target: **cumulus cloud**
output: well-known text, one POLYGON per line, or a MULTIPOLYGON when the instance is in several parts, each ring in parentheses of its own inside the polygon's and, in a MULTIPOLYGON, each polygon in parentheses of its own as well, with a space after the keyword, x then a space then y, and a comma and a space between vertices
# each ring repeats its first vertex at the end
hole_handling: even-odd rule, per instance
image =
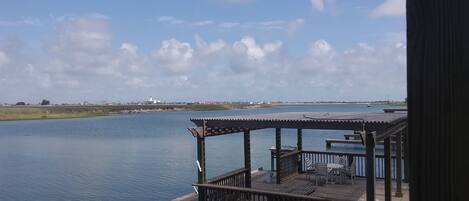
POLYGON ((170 72, 176 74, 182 74, 187 73, 190 69, 194 51, 189 43, 181 42, 175 39, 166 40, 162 41, 160 49, 154 52, 152 56, 156 59, 161 66, 166 69, 170 72))
POLYGON ((0 26, 37 26, 42 25, 42 21, 40 19, 36 18, 23 18, 25 19, 15 20, 0 20, 0 26))
POLYGON ((202 21, 198 21, 193 23, 194 26, 204 26, 209 25, 215 23, 211 20, 206 20, 202 21))
MULTIPOLYGON (((145 50, 130 41, 120 42, 113 39, 109 19, 90 16, 66 18, 57 26, 57 31, 45 45, 47 50, 42 57, 30 55, 26 45, 16 39, 0 40, 0 92, 7 95, 1 97, 0 101, 15 101, 22 99, 41 97, 45 94, 55 100, 68 102, 108 100, 139 100, 149 95, 149 91, 158 93, 163 99, 184 100, 270 100, 274 99, 295 100, 332 99, 336 100, 345 99, 349 100, 382 99, 389 95, 392 99, 405 97, 406 81, 405 77, 406 49, 405 40, 390 33, 390 40, 383 44, 359 43, 352 47, 341 49, 335 47, 333 42, 322 40, 312 41, 303 54, 290 55, 284 41, 275 40, 267 41, 249 35, 230 41, 221 39, 205 40, 197 34, 193 43, 173 38, 166 39, 150 50, 145 50)), ((304 24, 302 18, 292 21, 283 21, 283 26, 293 23, 304 24)), ((277 26, 279 21, 266 21, 265 26, 277 26)))
POLYGON ((304 19, 300 18, 297 18, 297 19, 290 21, 288 24, 287 30, 289 35, 292 35, 300 30, 304 27, 304 19))
POLYGON ((4 52, 0 51, 0 68, 5 65, 9 63, 9 59, 8 57, 4 52))
POLYGON ((384 2, 377 7, 371 11, 370 15, 374 17, 393 16, 405 16, 406 14, 406 0, 385 0, 384 2))
POLYGON ((166 23, 177 24, 181 24, 185 22, 184 20, 178 19, 172 16, 160 16, 157 21, 161 23, 166 23))
POLYGON ((268 66, 264 63, 268 61, 266 59, 279 52, 282 47, 283 43, 281 41, 277 41, 263 44, 263 45, 258 44, 253 37, 247 36, 241 39, 240 41, 236 41, 232 46, 231 67, 235 72, 246 72, 254 70, 257 70, 268 67, 268 66))
POLYGON ((326 0, 310 0, 310 2, 312 6, 313 9, 318 11, 320 12, 324 11, 325 2, 324 1, 326 0))
POLYGON ((237 22, 223 22, 219 24, 219 27, 224 28, 231 28, 240 26, 241 24, 237 22))

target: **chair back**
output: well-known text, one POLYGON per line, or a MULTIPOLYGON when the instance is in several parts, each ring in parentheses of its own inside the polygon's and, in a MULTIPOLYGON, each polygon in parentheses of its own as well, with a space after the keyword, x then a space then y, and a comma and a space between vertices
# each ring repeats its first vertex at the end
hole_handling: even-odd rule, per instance
POLYGON ((356 176, 356 164, 354 159, 352 162, 352 163, 349 168, 349 174, 354 177, 356 176))
POLYGON ((314 169, 312 159, 310 157, 306 157, 304 158, 305 162, 305 166, 306 170, 312 170, 314 169))
POLYGON ((334 159, 334 163, 343 165, 345 168, 347 165, 347 157, 345 156, 336 156, 334 159))

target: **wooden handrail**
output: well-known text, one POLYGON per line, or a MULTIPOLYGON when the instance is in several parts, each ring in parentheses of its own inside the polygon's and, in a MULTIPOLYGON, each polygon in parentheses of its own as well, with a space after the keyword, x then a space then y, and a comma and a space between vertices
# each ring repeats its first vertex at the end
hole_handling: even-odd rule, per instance
POLYGON ((208 183, 215 183, 230 177, 237 175, 242 174, 248 171, 251 171, 247 168, 241 168, 223 174, 215 177, 208 180, 208 183))
POLYGON ((209 184, 193 184, 193 186, 205 188, 210 188, 215 189, 226 190, 244 192, 255 194, 260 194, 276 196, 281 197, 285 197, 298 199, 309 200, 319 201, 326 200, 326 199, 318 197, 309 196, 301 195, 286 193, 270 191, 260 190, 261 189, 245 188, 229 186, 224 186, 209 184))
POLYGON ((287 153, 280 156, 280 158, 285 158, 290 156, 299 154, 301 152, 297 150, 294 151, 292 151, 287 153))
MULTIPOLYGON (((356 156, 361 156, 365 157, 366 155, 365 153, 349 152, 330 151, 313 151, 303 150, 302 153, 320 154, 338 155, 356 156)), ((384 157, 384 154, 376 154, 376 157, 384 157)), ((396 157, 396 153, 392 154, 392 157, 396 157)), ((404 159, 404 156, 403 157, 404 159)))

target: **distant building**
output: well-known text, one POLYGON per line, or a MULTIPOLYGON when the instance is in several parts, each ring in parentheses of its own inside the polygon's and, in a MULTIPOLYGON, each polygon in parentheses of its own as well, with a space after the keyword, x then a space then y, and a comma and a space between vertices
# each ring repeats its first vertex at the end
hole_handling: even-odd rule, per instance
POLYGON ((146 100, 146 104, 160 104, 163 102, 161 100, 155 99, 152 97, 151 96, 147 102, 146 100))

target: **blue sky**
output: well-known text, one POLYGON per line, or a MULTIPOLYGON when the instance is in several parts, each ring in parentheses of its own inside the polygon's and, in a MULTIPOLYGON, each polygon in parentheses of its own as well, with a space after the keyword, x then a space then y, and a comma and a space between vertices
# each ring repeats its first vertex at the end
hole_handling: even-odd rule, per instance
POLYGON ((147 1, 12 1, 3 4, 0 10, 0 79, 0 102, 12 102, 22 100, 36 102, 45 97, 55 102, 108 101, 126 101, 141 100, 151 96, 170 101, 221 100, 282 100, 291 101, 314 100, 360 100, 403 99, 405 95, 405 0, 359 1, 331 0, 264 1, 258 0, 147 1))

